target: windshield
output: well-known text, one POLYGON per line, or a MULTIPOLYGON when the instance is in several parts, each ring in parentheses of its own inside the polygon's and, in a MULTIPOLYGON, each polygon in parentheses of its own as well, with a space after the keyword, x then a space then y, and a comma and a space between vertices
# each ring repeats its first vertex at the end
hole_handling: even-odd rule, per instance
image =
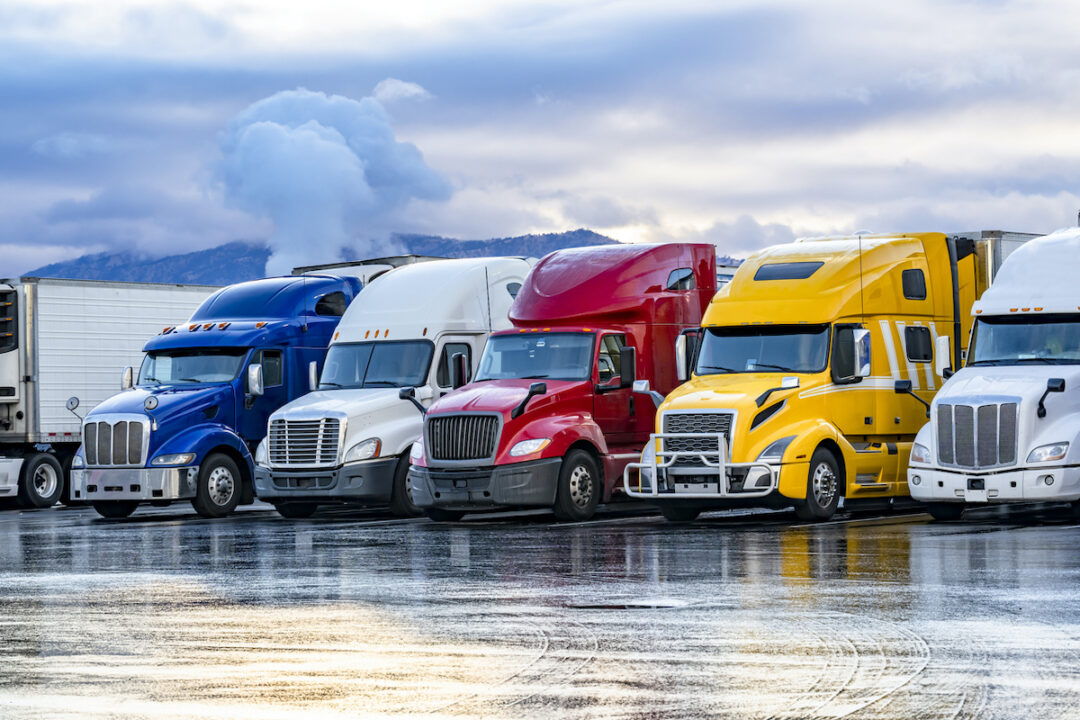
POLYGON ((725 373, 782 372, 815 373, 825 371, 828 351, 828 326, 815 325, 811 326, 748 326, 707 328, 701 342, 696 371, 700 375, 725 373))
POLYGON ((342 344, 332 345, 328 351, 319 385, 320 390, 349 388, 405 387, 425 385, 434 345, 428 341, 392 341, 342 344))
POLYGON ((587 380, 591 374, 594 335, 590 333, 529 333, 493 336, 488 341, 481 359, 476 381, 503 379, 536 379, 587 380))
POLYGON ((1064 315, 1044 315, 1046 316, 994 317, 980 318, 976 321, 972 337, 968 365, 1059 364, 1080 364, 1080 316, 1064 315))
POLYGON ((224 348, 220 349, 190 349, 149 352, 145 357, 139 372, 138 385, 152 385, 194 383, 225 383, 237 378, 248 352, 247 348, 224 348))

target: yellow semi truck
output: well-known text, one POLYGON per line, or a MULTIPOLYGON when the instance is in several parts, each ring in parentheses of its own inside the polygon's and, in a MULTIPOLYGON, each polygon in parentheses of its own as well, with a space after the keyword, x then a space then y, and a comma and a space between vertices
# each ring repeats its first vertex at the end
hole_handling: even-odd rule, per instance
POLYGON ((745 505, 794 508, 802 520, 823 520, 832 517, 842 499, 846 508, 884 506, 908 494, 905 472, 914 435, 926 422, 928 404, 952 368, 961 368, 971 322, 969 311, 1006 255, 1034 234, 986 231, 960 234, 920 233, 807 239, 762 250, 747 259, 711 302, 699 331, 678 338, 679 379, 688 379, 659 404, 655 430, 639 461, 623 472, 626 493, 655 502, 668 520, 691 520, 704 510, 745 505))

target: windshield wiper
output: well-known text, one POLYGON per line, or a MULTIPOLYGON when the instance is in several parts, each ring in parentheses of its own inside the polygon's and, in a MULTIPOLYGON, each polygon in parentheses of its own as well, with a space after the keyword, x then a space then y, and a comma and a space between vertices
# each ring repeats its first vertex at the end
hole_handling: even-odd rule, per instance
POLYGON ((201 383, 205 381, 195 378, 181 378, 176 380, 176 382, 180 382, 201 383))
POLYGON ((369 381, 366 381, 363 383, 363 387, 398 387, 397 384, 389 381, 379 380, 373 380, 369 381))
POLYGON ((550 374, 536 374, 523 376, 517 379, 537 379, 548 378, 550 374))
POLYGON ((143 378, 144 381, 157 383, 159 385, 160 385, 162 381, 154 377, 145 377, 147 378, 143 378))
POLYGON ((319 389, 321 389, 325 386, 329 386, 337 388, 343 388, 344 386, 340 384, 333 382, 328 381, 324 381, 319 383, 319 389))
POLYGON ((740 371, 723 366, 703 365, 698 368, 704 370, 718 370, 727 373, 737 373, 740 371))
POLYGON ((794 369, 777 365, 766 363, 756 363, 755 361, 754 365, 755 369, 760 367, 765 368, 770 368, 785 372, 794 372, 794 369))

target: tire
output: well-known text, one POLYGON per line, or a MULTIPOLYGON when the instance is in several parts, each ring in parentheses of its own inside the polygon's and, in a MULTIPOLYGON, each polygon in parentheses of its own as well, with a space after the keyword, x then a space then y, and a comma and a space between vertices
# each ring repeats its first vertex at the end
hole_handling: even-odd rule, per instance
POLYGON ((234 510, 238 504, 242 490, 243 479, 238 467, 233 459, 221 453, 213 453, 207 457, 200 467, 195 498, 190 502, 199 515, 205 518, 218 518, 226 516, 234 510))
POLYGON ((70 506, 75 504, 86 504, 82 502, 75 503, 71 497, 71 468, 74 455, 69 453, 61 457, 60 460, 62 470, 63 486, 58 502, 65 506, 70 506))
POLYGON ((965 508, 963 503, 928 503, 926 509, 933 519, 937 521, 954 521, 960 519, 965 508))
POLYGON ((1075 501, 1070 504, 1070 512, 1073 519, 1080 520, 1080 501, 1075 501))
POLYGON ((454 522, 459 520, 466 514, 462 511, 456 511, 439 508, 427 508, 423 511, 433 522, 454 522))
POLYGON ((138 502, 132 501, 117 501, 113 502, 94 502, 92 505, 96 512, 104 518, 111 519, 120 519, 125 518, 132 514, 138 506, 138 502))
POLYGON ((667 520, 673 522, 689 522, 694 520, 701 514, 701 509, 693 506, 687 505, 667 503, 663 503, 658 506, 662 516, 667 520))
POLYGON ((399 460, 395 472, 390 502, 390 509, 393 514, 402 517, 416 517, 422 514, 421 510, 414 504, 407 476, 410 464, 407 454, 399 460))
POLYGON ((592 455, 584 450, 577 449, 569 452, 563 459, 559 473, 555 504, 552 509, 558 519, 566 521, 583 521, 592 517, 599 503, 601 492, 600 474, 596 461, 592 455))
POLYGON ((25 458, 21 469, 18 490, 18 500, 23 506, 33 508, 49 508, 58 501, 65 485, 61 463, 51 454, 43 453, 36 453, 25 458))
POLYGON ((819 447, 812 455, 809 467, 805 500, 795 502, 795 512, 800 519, 806 521, 823 521, 832 518, 839 504, 841 478, 838 463, 833 453, 828 449, 819 447))
POLYGON ((281 503, 275 504, 275 508, 282 517, 292 519, 301 519, 308 518, 314 514, 318 508, 318 503, 311 503, 292 502, 288 503, 281 503))

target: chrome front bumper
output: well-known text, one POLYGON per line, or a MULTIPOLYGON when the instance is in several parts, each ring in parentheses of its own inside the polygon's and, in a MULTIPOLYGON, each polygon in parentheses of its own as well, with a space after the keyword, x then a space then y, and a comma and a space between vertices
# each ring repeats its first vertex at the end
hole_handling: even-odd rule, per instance
POLYGON ((654 501, 698 499, 717 500, 749 499, 766 497, 778 489, 780 468, 762 462, 734 463, 727 461, 727 439, 720 433, 659 433, 651 435, 648 447, 656 447, 657 440, 672 439, 690 439, 705 440, 716 444, 716 451, 658 451, 649 462, 629 463, 623 471, 624 490, 630 496, 654 501), (690 468, 674 466, 678 458, 694 458, 704 465, 690 468), (638 470, 637 483, 631 481, 631 472, 638 470), (743 477, 736 478, 737 473, 743 477))
POLYGON ((107 501, 158 501, 195 498, 199 466, 167 468, 97 468, 75 469, 71 471, 72 499, 94 502, 107 501))

